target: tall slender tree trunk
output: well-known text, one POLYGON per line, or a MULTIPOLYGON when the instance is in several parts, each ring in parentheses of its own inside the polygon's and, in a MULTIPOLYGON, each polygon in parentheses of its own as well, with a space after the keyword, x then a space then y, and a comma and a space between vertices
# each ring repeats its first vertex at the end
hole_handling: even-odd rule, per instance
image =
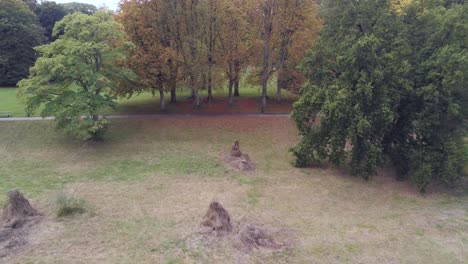
POLYGON ((237 78, 234 82, 234 96, 238 97, 239 95, 239 81, 237 78))
POLYGON ((228 94, 229 105, 232 105, 233 103, 233 86, 234 82, 231 77, 230 79, 229 77, 229 96, 228 94))
POLYGON ((195 92, 196 100, 196 107, 199 108, 200 108, 201 104, 200 95, 198 88, 195 92))
POLYGON ((282 100, 281 91, 283 89, 284 83, 284 65, 279 65, 278 71, 277 82, 277 86, 276 99, 277 103, 281 103, 282 100))
POLYGON ((161 89, 159 90, 160 96, 160 109, 164 111, 165 110, 166 110, 165 98, 165 94, 163 89, 161 89))
POLYGON ((267 98, 267 88, 268 80, 270 76, 269 67, 269 46, 271 37, 272 29, 272 8, 269 4, 265 4, 263 8, 264 16, 263 15, 264 31, 264 48, 263 65, 262 88, 262 102, 261 109, 262 113, 265 111, 267 98))
POLYGON ((170 103, 176 103, 177 101, 176 97, 177 79, 177 70, 178 72, 177 66, 173 65, 172 60, 171 61, 169 65, 170 69, 169 87, 171 96, 170 101, 170 103))
POLYGON ((239 87, 240 73, 241 69, 239 60, 236 59, 234 63, 234 70, 235 74, 234 74, 236 77, 234 83, 234 96, 238 97, 239 95, 239 87))
POLYGON ((207 96, 208 102, 212 102, 213 100, 212 89, 212 85, 210 84, 208 84, 208 98, 207 96))
POLYGON ((286 59, 288 55, 288 46, 290 33, 289 35, 288 33, 283 31, 281 35, 280 55, 280 59, 278 67, 277 91, 276 97, 276 101, 279 103, 282 101, 281 92, 285 85, 285 79, 284 81, 285 75, 285 65, 286 59))
POLYGON ((171 88, 170 94, 171 93, 170 103, 175 103, 177 102, 176 97, 176 87, 174 86, 172 87, 171 88))
POLYGON ((212 102, 213 101, 212 90, 212 65, 210 62, 209 67, 208 78, 207 82, 208 82, 207 86, 208 94, 208 102, 212 102))
POLYGON ((191 88, 191 97, 190 95, 189 99, 196 99, 196 92, 193 86, 191 88))

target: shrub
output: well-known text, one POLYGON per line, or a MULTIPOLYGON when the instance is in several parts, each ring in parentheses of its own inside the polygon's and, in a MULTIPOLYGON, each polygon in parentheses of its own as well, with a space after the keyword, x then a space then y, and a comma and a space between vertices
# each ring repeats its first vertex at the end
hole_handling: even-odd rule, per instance
POLYGON ((57 208, 56 213, 57 217, 64 217, 73 215, 78 214, 82 214, 88 211, 86 207, 86 202, 82 199, 78 197, 75 195, 70 195, 62 192, 58 194, 56 201, 56 206, 57 208))

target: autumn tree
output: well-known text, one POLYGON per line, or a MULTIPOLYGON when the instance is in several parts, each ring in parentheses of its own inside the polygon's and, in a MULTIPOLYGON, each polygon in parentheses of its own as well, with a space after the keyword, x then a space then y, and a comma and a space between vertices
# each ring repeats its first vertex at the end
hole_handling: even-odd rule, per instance
POLYGON ((36 49, 41 55, 31 69, 29 77, 19 82, 18 95, 23 99, 27 106, 27 112, 32 113, 42 105, 44 106, 40 116, 54 116, 58 128, 63 129, 66 133, 81 139, 101 139, 109 123, 107 119, 99 116, 104 110, 115 105, 113 94, 119 85, 126 83, 128 79, 134 78, 133 72, 126 67, 128 57, 133 45, 125 39, 125 35, 120 25, 112 20, 112 13, 102 11, 92 15, 77 13, 67 16, 54 26, 54 34, 62 32, 59 38, 50 44, 37 47, 36 49))
POLYGON ((201 107, 201 102, 200 91, 203 86, 203 74, 206 70, 207 66, 206 59, 207 50, 206 41, 203 41, 205 31, 203 29, 203 25, 205 22, 206 14, 202 8, 202 3, 198 0, 182 0, 181 3, 180 13, 182 20, 182 24, 185 36, 185 40, 182 44, 182 49, 184 52, 184 69, 189 79, 189 83, 195 102, 195 107, 201 107))
POLYGON ((263 113, 265 109, 267 102, 267 90, 268 82, 270 78, 273 71, 272 57, 271 51, 273 32, 274 18, 276 14, 276 9, 278 8, 279 0, 262 0, 259 7, 262 18, 262 28, 261 35, 263 43, 262 75, 262 84, 261 107, 263 113))
POLYGON ((132 87, 126 87, 118 92, 121 95, 126 95, 130 96, 134 93, 150 90, 153 94, 158 91, 160 96, 160 108, 164 111, 166 107, 165 100, 165 92, 169 90, 174 92, 174 98, 170 98, 175 101, 176 72, 174 72, 175 50, 171 47, 173 42, 169 34, 169 30, 163 10, 163 1, 154 0, 150 1, 128 1, 122 2, 120 6, 121 10, 118 19, 124 26, 125 30, 133 43, 137 46, 131 61, 131 66, 140 77, 139 83, 135 83, 132 87))
POLYGON ((277 0, 277 13, 275 17, 276 37, 278 38, 278 45, 275 66, 277 70, 277 89, 276 98, 277 102, 281 102, 281 91, 288 88, 295 89, 302 85, 304 79, 300 73, 296 69, 298 64, 305 54, 307 50, 311 47, 319 27, 319 23, 317 19, 316 8, 316 4, 314 0, 277 0))
POLYGON ((233 104, 233 96, 239 96, 239 81, 243 70, 249 63, 249 58, 252 54, 252 47, 257 29, 252 26, 255 21, 249 13, 252 9, 252 1, 242 0, 238 0, 228 1, 221 1, 222 8, 218 14, 220 22, 219 31, 217 32, 219 44, 218 52, 220 55, 218 61, 228 79, 229 87, 228 93, 229 104, 233 104))
POLYGON ((217 33, 220 29, 219 28, 219 17, 218 13, 221 12, 220 8, 220 4, 218 0, 207 0, 202 3, 204 3, 205 17, 203 25, 204 29, 203 36, 205 42, 206 52, 207 73, 206 80, 206 88, 208 92, 208 100, 210 103, 213 99, 212 93, 213 85, 213 76, 215 63, 216 39, 217 33))

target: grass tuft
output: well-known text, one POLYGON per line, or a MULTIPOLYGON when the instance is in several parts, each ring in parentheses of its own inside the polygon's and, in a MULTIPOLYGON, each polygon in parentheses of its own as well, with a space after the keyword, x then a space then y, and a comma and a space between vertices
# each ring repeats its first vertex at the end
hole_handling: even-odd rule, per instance
POLYGON ((56 204, 57 209, 56 212, 57 217, 64 217, 73 215, 78 214, 82 214, 88 211, 85 200, 82 199, 74 195, 67 194, 63 192, 62 192, 57 195, 56 204))

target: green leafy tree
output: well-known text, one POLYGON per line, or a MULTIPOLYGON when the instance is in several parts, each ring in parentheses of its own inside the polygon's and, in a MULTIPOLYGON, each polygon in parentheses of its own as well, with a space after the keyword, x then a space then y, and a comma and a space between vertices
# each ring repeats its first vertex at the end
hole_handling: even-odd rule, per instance
POLYGON ((90 15, 95 13, 98 11, 97 7, 91 4, 76 2, 71 2, 69 3, 65 3, 61 4, 64 8, 68 15, 76 12, 78 12, 90 15))
POLYGON ((17 0, 1 0, 0 5, 0 85, 14 85, 20 80, 28 75, 28 69, 34 62, 36 58, 36 53, 32 47, 42 44, 44 39, 42 30, 38 23, 36 16, 24 2, 17 0))
POLYGON ((98 117, 106 108, 115 106, 113 92, 121 85, 126 84, 128 80, 134 78, 133 72, 126 67, 128 57, 134 45, 126 41, 121 25, 112 20, 112 15, 108 12, 102 11, 92 15, 88 15, 80 13, 69 15, 55 25, 54 33, 63 32, 61 36, 51 44, 41 46, 36 49, 41 55, 31 69, 30 77, 19 82, 19 95, 25 100, 28 112, 32 112, 44 103, 43 116, 54 116, 58 127, 64 130, 69 134, 82 139, 101 139, 108 125, 108 119, 98 117))
POLYGON ((325 23, 318 40, 303 62, 302 67, 309 81, 299 101, 295 104, 293 115, 302 136, 302 141, 292 149, 298 166, 306 166, 325 160, 338 164, 349 163, 353 173, 368 179, 375 174, 378 167, 383 165, 387 157, 395 166, 401 178, 410 178, 423 192, 431 182, 439 180, 453 184, 460 177, 464 158, 462 139, 462 125, 466 115, 464 108, 467 104, 465 72, 467 72, 468 56, 466 48, 467 6, 455 5, 448 9, 439 1, 433 1, 429 4, 417 1, 407 6, 401 11, 392 7, 391 1, 383 0, 352 1, 338 0, 325 2, 322 10, 325 23))
POLYGON ((407 77, 411 86, 410 92, 402 95, 403 100, 398 113, 399 117, 385 142, 393 162, 397 167, 402 178, 409 178, 424 191, 432 181, 441 181, 451 185, 456 184, 461 178, 464 162, 467 158, 463 148, 464 144, 463 138, 467 136, 462 124, 468 117, 468 81, 466 77, 468 70, 468 5, 459 4, 455 1, 416 1, 405 8, 402 18, 404 23, 401 31, 409 48, 406 58, 410 65, 410 69, 407 77))

